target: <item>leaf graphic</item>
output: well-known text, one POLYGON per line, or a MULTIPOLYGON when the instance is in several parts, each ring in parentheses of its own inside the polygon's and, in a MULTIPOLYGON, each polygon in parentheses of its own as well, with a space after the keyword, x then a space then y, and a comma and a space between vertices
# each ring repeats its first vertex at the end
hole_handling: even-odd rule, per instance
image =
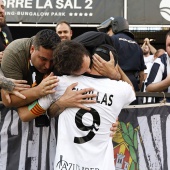
POLYGON ((137 170, 135 168, 135 164, 133 160, 132 162, 129 170, 137 170))
POLYGON ((129 136, 133 141, 134 129, 131 123, 129 123, 128 130, 129 136))
POLYGON ((128 145, 133 146, 133 144, 129 136, 128 135, 123 133, 123 135, 122 133, 123 138, 128 145))
POLYGON ((124 122, 120 122, 120 123, 123 133, 128 134, 128 132, 126 124, 124 122))
POLYGON ((138 146, 137 133, 137 131, 134 131, 134 140, 133 141, 135 149, 137 150, 138 146))
POLYGON ((131 155, 132 159, 136 164, 137 162, 137 158, 136 153, 133 147, 131 146, 129 146, 130 155, 131 155))

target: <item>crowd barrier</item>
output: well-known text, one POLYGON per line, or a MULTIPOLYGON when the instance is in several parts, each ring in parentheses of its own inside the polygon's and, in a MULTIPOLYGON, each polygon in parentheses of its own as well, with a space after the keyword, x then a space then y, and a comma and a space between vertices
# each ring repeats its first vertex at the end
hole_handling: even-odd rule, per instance
MULTIPOLYGON (((170 104, 166 103, 160 103, 158 104, 132 105, 122 110, 119 116, 119 126, 113 140, 116 170, 170 170, 170 104)), ((50 128, 45 127, 37 128, 34 121, 28 122, 23 122, 19 121, 18 112, 14 109, 8 109, 0 102, 0 170, 38 170, 36 169, 45 170, 53 170, 53 162, 55 154, 56 138, 57 133, 55 127, 57 123, 56 119, 51 119, 51 124, 50 128), (15 160, 10 158, 15 155, 15 160), (29 129, 33 129, 30 133, 29 129)))

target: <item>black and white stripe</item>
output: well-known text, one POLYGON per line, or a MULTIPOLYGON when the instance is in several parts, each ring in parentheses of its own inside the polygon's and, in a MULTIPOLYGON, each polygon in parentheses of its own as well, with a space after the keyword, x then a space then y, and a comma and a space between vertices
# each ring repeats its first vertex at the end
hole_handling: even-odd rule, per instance
POLYGON ((53 164, 55 155, 56 147, 57 125, 57 119, 52 118, 50 121, 51 126, 47 127, 35 127, 35 120, 28 122, 23 122, 19 119, 17 111, 14 109, 8 109, 0 103, 1 118, 0 116, 0 169, 3 170, 41 170, 53 170, 53 164))

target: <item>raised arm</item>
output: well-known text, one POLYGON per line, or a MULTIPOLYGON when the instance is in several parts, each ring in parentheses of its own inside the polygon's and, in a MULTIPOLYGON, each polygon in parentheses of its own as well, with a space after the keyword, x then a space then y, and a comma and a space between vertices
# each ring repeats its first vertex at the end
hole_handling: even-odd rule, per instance
POLYGON ((152 54, 155 54, 157 50, 150 44, 150 41, 147 37, 146 39, 145 37, 144 42, 141 48, 142 48, 143 51, 144 46, 147 45, 148 45, 149 48, 152 54))

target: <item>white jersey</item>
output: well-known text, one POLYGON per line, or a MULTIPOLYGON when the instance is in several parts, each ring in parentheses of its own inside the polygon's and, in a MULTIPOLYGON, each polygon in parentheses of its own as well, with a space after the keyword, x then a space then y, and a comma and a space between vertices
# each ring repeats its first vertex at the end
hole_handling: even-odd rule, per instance
POLYGON ((46 109, 47 105, 58 98, 64 93, 66 88, 73 83, 78 82, 75 90, 80 90, 84 88, 91 87, 95 88, 94 92, 97 93, 97 103, 93 104, 87 104, 87 106, 91 108, 91 111, 87 111, 79 108, 68 108, 63 111, 59 117, 58 128, 58 135, 56 153, 54 168, 56 170, 66 169, 67 170, 115 170, 113 148, 112 139, 110 136, 110 129, 112 125, 116 120, 120 112, 123 107, 129 105, 135 98, 135 94, 132 89, 132 88, 128 83, 121 81, 116 81, 108 79, 103 77, 88 75, 84 76, 64 76, 60 77, 59 85, 57 86, 55 95, 49 95, 39 101, 39 104, 46 109))
POLYGON ((145 68, 144 73, 148 74, 151 68, 152 64, 154 60, 154 55, 150 55, 146 57, 144 57, 144 61, 146 66, 146 70, 145 68))

